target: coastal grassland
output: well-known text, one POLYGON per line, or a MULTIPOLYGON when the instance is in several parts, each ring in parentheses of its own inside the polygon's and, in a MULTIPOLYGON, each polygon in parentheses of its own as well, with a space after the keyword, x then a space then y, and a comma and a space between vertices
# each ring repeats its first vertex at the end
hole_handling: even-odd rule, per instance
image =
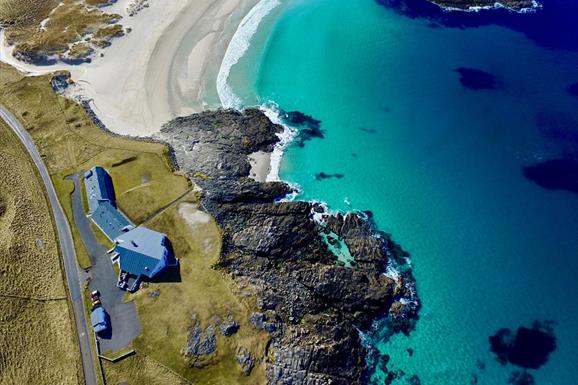
POLYGON ((5 36, 8 43, 15 46, 14 55, 19 58, 30 61, 41 61, 56 57, 74 60, 85 57, 92 43, 98 47, 106 46, 111 38, 124 34, 122 27, 117 22, 121 16, 103 12, 98 6, 104 3, 99 0, 38 0, 34 1, 26 0, 0 0, 0 22, 5 25, 5 36), (84 49, 78 46, 73 50, 69 49, 83 40, 84 49))
MULTIPOLYGON (((24 77, 9 66, 0 64, 0 102, 15 114, 31 134, 48 168, 68 219, 72 224, 71 195, 74 185, 64 177, 99 164, 106 167, 112 176, 119 206, 132 220, 167 234, 171 240, 181 264, 177 274, 173 271, 133 295, 138 310, 142 333, 133 344, 137 354, 116 363, 104 362, 105 373, 110 383, 177 384, 185 382, 180 376, 194 383, 211 384, 258 384, 264 382, 265 375, 263 357, 269 334, 254 329, 247 321, 254 306, 252 293, 242 293, 227 275, 213 267, 219 256, 221 244, 221 232, 211 217, 186 204, 198 205, 198 196, 188 179, 173 170, 167 146, 163 144, 119 137, 103 131, 96 127, 82 107, 71 101, 54 93, 50 86, 51 76, 24 77), (187 343, 190 328, 194 325, 193 313, 203 328, 211 324, 216 326, 217 351, 208 358, 203 368, 192 368, 181 352, 187 343), (255 367, 250 376, 243 376, 235 358, 239 347, 245 347, 255 357, 255 367), (218 323, 230 316, 241 324, 239 331, 231 337, 225 337, 218 333, 218 323)), ((91 264, 75 227, 71 226, 80 263, 84 268, 91 264)))
POLYGON ((66 290, 63 282, 57 243, 50 215, 50 208, 45 199, 42 184, 38 181, 34 168, 29 159, 28 155, 10 129, 4 122, 0 120, 0 200, 4 203, 0 220, 0 294, 47 299, 66 297, 66 290))
POLYGON ((0 383, 4 385, 18 385, 23 384, 48 385, 57 384, 70 385, 83 383, 81 370, 80 357, 73 332, 69 309, 66 299, 62 300, 40 301, 26 299, 1 297, 0 302, 0 343, 2 347, 0 354, 0 383))
POLYGON ((0 21, 7 24, 22 26, 26 25, 35 24, 46 18, 51 11, 59 4, 60 0, 0 0, 0 21))
MULTIPOLYGON (((72 223, 71 196, 74 183, 64 178, 69 175, 86 170, 96 165, 104 166, 110 171, 114 184, 119 206, 134 222, 139 223, 163 208, 182 195, 191 187, 187 178, 175 172, 171 163, 167 146, 163 144, 125 138, 107 133, 95 126, 83 108, 75 102, 54 93, 50 85, 51 76, 24 77, 11 67, 0 63, 0 102, 16 115, 31 135, 48 168, 68 219, 72 223)), ((85 268, 90 265, 89 259, 81 244, 77 230, 72 226, 80 265, 85 268)))
POLYGON ((79 384, 81 370, 78 350, 74 336, 72 320, 67 301, 57 242, 48 204, 38 175, 27 153, 11 130, 4 122, 0 120, 0 347, 0 384, 79 384))
POLYGON ((230 277, 212 267, 219 257, 221 245, 221 233, 213 218, 199 210, 196 195, 190 194, 180 202, 172 206, 148 222, 147 226, 168 235, 180 260, 179 274, 167 272, 167 276, 159 278, 159 283, 151 283, 135 295, 142 333, 134 342, 137 351, 145 354, 151 358, 162 363, 194 383, 211 384, 257 384, 265 382, 265 372, 262 360, 268 338, 267 333, 258 331, 247 322, 255 303, 250 302, 251 293, 239 293, 230 277), (189 329, 194 325, 193 316, 204 329, 210 325, 216 325, 217 351, 205 361, 206 366, 201 369, 192 368, 181 352, 187 344, 189 329), (256 365, 250 376, 243 376, 235 358, 239 347, 247 348, 256 360, 256 365), (218 332, 218 323, 228 317, 238 321, 240 325, 239 331, 228 338, 218 332))
POLYGON ((102 364, 108 383, 113 384, 121 384, 123 383, 145 385, 156 385, 160 384, 167 385, 188 385, 191 383, 183 379, 173 372, 157 362, 153 359, 143 354, 136 354, 114 363, 103 360, 102 364))

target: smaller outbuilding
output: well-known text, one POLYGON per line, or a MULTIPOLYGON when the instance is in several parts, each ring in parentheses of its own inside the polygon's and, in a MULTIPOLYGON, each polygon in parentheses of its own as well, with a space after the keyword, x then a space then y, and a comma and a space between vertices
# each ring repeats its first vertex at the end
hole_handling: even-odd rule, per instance
POLYGON ((109 323, 109 319, 108 315, 102 306, 97 306, 92 312, 90 317, 92 326, 95 333, 97 334, 106 332, 110 327, 109 323))

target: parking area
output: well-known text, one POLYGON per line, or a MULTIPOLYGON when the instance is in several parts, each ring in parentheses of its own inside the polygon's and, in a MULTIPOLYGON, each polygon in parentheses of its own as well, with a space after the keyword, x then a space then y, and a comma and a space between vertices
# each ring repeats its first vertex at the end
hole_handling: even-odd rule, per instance
POLYGON ((88 273, 90 280, 89 287, 91 291, 96 290, 100 291, 102 306, 109 315, 110 319, 111 332, 99 337, 101 352, 117 352, 127 347, 140 333, 140 325, 135 305, 132 301, 126 303, 122 300, 126 292, 117 288, 117 274, 114 269, 109 255, 105 247, 98 242, 92 229, 90 220, 86 215, 82 202, 80 182, 81 175, 77 174, 69 178, 74 182, 75 189, 72 195, 72 205, 74 221, 84 245, 90 257, 92 265, 88 273))

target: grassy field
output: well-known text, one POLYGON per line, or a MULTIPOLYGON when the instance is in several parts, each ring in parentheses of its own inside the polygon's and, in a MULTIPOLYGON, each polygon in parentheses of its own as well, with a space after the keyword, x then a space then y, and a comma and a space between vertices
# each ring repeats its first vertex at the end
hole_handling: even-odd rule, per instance
MULTIPOLYGON (((174 172, 168 156, 168 149, 164 144, 132 140, 108 134, 96 127, 81 106, 63 97, 56 95, 50 87, 50 76, 24 77, 12 68, 0 62, 0 101, 17 116, 32 136, 48 168, 68 218, 72 218, 70 194, 73 190, 73 183, 64 177, 74 173, 84 171, 96 165, 105 166, 109 171, 113 179, 119 207, 136 223, 140 223, 179 197, 191 187, 188 179, 174 172)), ((80 264, 83 268, 90 266, 89 258, 81 245, 77 231, 72 228, 80 264)))
POLYGON ((80 361, 71 316, 69 311, 55 232, 50 215, 50 209, 43 192, 43 187, 27 154, 10 128, 0 120, 0 347, 0 384, 80 384, 80 361))
POLYGON ((234 360, 238 347, 246 347, 256 359, 263 356, 268 336, 266 332, 258 332, 247 323, 253 306, 248 295, 246 301, 241 301, 231 279, 211 266, 217 262, 221 245, 221 234, 219 228, 211 217, 197 209, 195 196, 191 195, 147 223, 149 227, 167 234, 173 243, 176 254, 180 260, 180 282, 168 283, 154 283, 136 293, 136 302, 141 322, 142 335, 135 341, 136 349, 157 360, 166 363, 174 370, 194 383, 205 384, 255 384, 264 383, 264 365, 259 361, 249 378, 244 376, 234 360), (240 322, 240 330, 229 338, 217 333, 217 353, 209 359, 210 365, 202 369, 192 369, 181 353, 186 344, 189 329, 192 325, 193 313, 203 326, 216 325, 229 316, 240 322), (158 297, 150 294, 157 291, 158 297))
MULTIPOLYGON (((11 68, 0 63, 0 102, 13 112, 30 132, 49 169, 63 207, 71 221, 70 193, 74 185, 64 177, 97 165, 105 166, 112 175, 119 206, 134 222, 166 233, 171 240, 181 264, 179 281, 151 283, 133 296, 138 310, 142 333, 133 344, 137 354, 117 363, 103 362, 108 384, 179 384, 188 382, 202 384, 261 384, 265 376, 263 357, 268 336, 265 332, 258 332, 246 322, 254 306, 251 293, 241 293, 230 278, 212 267, 220 254, 221 236, 219 228, 211 217, 196 209, 197 197, 189 180, 172 169, 166 145, 127 139, 106 133, 96 127, 81 107, 69 100, 54 94, 49 85, 50 76, 23 77, 11 68), (185 347, 193 313, 204 328, 230 316, 241 323, 239 331, 231 337, 225 337, 217 333, 217 352, 210 357, 203 369, 194 369, 180 351, 185 347), (248 349, 256 359, 256 365, 250 376, 243 376, 235 360, 236 351, 241 347, 248 349)), ((86 267, 89 261, 73 225, 72 228, 80 264, 86 267)))
POLYGON ((0 21, 6 26, 5 35, 7 41, 15 46, 14 54, 32 58, 37 58, 43 55, 72 59, 78 59, 95 47, 105 47, 111 38, 124 34, 121 26, 115 23, 120 19, 119 15, 108 14, 96 6, 106 2, 101 0, 0 0, 0 21))
POLYGON ((121 383, 144 385, 190 385, 191 383, 152 359, 142 354, 138 354, 129 357, 118 362, 114 363, 103 360, 103 366, 108 383, 113 384, 123 384, 121 383))

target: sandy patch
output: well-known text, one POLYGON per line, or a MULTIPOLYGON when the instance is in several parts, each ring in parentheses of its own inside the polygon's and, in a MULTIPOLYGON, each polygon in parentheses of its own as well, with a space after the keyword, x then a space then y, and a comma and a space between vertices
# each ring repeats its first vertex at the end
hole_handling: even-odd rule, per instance
POLYGON ((178 205, 178 212, 188 225, 193 231, 198 230, 207 224, 211 222, 212 218, 210 215, 199 209, 199 204, 189 203, 183 202, 178 205))
POLYGON ((251 167, 249 176, 253 179, 259 182, 266 182, 268 174, 270 173, 271 167, 271 153, 263 152, 264 151, 259 151, 249 155, 249 159, 251 167))

